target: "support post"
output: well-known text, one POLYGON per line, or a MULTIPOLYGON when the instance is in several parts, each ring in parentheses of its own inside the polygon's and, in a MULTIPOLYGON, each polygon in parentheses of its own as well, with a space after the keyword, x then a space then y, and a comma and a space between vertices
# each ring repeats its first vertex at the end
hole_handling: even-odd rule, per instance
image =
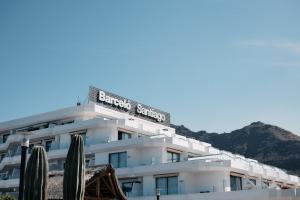
POLYGON ((27 156, 27 150, 29 146, 29 141, 28 136, 24 136, 23 140, 21 144, 21 162, 20 169, 19 186, 19 191, 18 200, 23 200, 24 192, 24 180, 26 164, 27 156))
POLYGON ((160 198, 160 189, 158 187, 156 190, 156 199, 159 200, 160 198))

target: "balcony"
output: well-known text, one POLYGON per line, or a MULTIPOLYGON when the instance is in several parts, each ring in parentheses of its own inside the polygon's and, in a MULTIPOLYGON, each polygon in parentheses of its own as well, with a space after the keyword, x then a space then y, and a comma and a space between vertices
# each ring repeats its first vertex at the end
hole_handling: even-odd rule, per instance
POLYGON ((300 183, 297 176, 288 175, 285 171, 277 168, 259 163, 256 160, 248 159, 244 157, 239 155, 235 155, 229 152, 223 151, 222 150, 221 154, 207 156, 192 158, 188 159, 191 160, 203 160, 210 159, 213 161, 217 161, 226 160, 230 161, 232 170, 236 170, 236 172, 243 173, 246 175, 254 176, 257 177, 261 177, 265 179, 270 179, 274 180, 288 183, 293 184, 298 184, 300 183))
POLYGON ((19 164, 21 160, 21 156, 19 155, 17 156, 8 156, 4 158, 0 164, 0 169, 1 171, 4 167, 4 166, 8 165, 19 164))
POLYGON ((298 183, 299 182, 299 178, 298 177, 293 175, 289 175, 289 181, 293 183, 298 183))
MULTIPOLYGON (((32 134, 29 137, 30 141, 32 139, 39 138, 44 136, 59 135, 59 134, 71 132, 87 128, 91 128, 104 126, 108 126, 117 125, 117 120, 105 120, 98 118, 94 118, 96 119, 92 119, 83 121, 78 121, 75 123, 66 124, 60 125, 52 125, 50 124, 48 128, 45 128, 37 130, 31 131, 32 134)), ((10 135, 9 135, 5 143, 0 143, 0 151, 2 150, 6 150, 11 143, 19 143, 22 141, 23 137, 24 136, 16 134, 12 134, 10 135)))
POLYGON ((20 143, 22 141, 23 137, 22 135, 18 135, 12 134, 13 135, 9 135, 5 143, 1 143, 0 146, 0 151, 2 150, 6 150, 8 148, 9 144, 14 143, 20 143))
POLYGON ((5 188, 18 187, 19 185, 19 178, 15 178, 13 179, 1 180, 0 183, 0 188, 5 188))
POLYGON ((17 187, 19 183, 19 176, 20 170, 16 168, 15 168, 9 173, 8 171, 0 173, 0 188, 6 188, 13 187, 17 187))
POLYGON ((58 163, 49 163, 49 171, 60 171, 64 169, 63 165, 59 165, 58 163))
POLYGON ((255 174, 259 175, 264 173, 263 165, 257 162, 254 162, 250 161, 250 171, 254 174, 255 174))
MULTIPOLYGON (((104 152, 112 150, 121 150, 127 147, 132 147, 130 148, 139 147, 160 147, 165 145, 172 148, 190 152, 195 154, 208 155, 209 151, 207 143, 197 142, 194 141, 185 137, 167 137, 164 135, 158 134, 160 135, 154 135, 149 137, 143 136, 145 137, 136 137, 124 140, 113 141, 109 141, 109 139, 105 140, 99 140, 87 141, 86 145, 91 151, 96 152, 104 152)), ((210 148, 210 151, 213 151, 213 153, 219 152, 214 148, 210 148)))
POLYGON ((265 177, 271 179, 277 178, 278 174, 274 169, 274 167, 266 165, 263 165, 264 173, 265 177))
MULTIPOLYGON (((0 163, 0 170, 1 170, 7 165, 19 164, 21 161, 21 146, 18 146, 15 150, 9 151, 9 152, 6 157, 4 157, 2 161, 0 163)), ((60 148, 59 143, 55 142, 53 142, 47 153, 48 159, 54 159, 59 158, 66 157, 68 149, 69 148, 65 146, 61 147, 60 148)), ((29 151, 27 157, 31 156, 30 155, 30 152, 29 151)))
POLYGON ((120 168, 116 169, 118 177, 124 177, 128 176, 128 174, 131 176, 138 176, 158 174, 171 173, 176 173, 179 171, 191 172, 210 171, 220 171, 225 170, 223 169, 229 170, 230 165, 230 161, 223 161, 201 160, 190 160, 188 161, 179 162, 171 163, 159 163, 152 165, 143 165, 124 168, 120 168))

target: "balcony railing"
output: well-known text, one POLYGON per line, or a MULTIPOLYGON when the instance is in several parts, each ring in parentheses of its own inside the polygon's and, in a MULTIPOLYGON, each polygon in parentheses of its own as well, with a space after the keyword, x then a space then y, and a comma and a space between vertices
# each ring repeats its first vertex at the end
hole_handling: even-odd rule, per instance
POLYGON ((64 169, 63 165, 55 164, 49 164, 49 171, 59 171, 64 169))
POLYGON ((49 151, 62 149, 61 147, 60 149, 60 144, 57 142, 52 142, 50 147, 49 150, 49 151))

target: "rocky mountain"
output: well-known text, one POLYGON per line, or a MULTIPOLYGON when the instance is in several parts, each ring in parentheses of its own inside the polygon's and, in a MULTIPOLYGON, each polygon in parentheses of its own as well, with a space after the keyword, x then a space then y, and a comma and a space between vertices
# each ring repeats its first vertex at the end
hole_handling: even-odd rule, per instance
POLYGON ((214 147, 247 157, 255 159, 263 163, 279 167, 280 168, 285 169, 290 173, 300 175, 300 137, 290 132, 279 127, 259 122, 256 122, 237 130, 227 133, 217 134, 219 133, 208 133, 205 131, 194 132, 182 125, 180 126, 172 125, 172 127, 176 129, 177 134, 183 135, 189 137, 212 144, 214 147))

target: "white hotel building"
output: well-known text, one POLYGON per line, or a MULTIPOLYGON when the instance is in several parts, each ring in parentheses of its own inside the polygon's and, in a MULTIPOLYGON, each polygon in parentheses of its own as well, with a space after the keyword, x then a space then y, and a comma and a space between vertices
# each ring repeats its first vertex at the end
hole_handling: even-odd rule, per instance
POLYGON ((13 192, 18 190, 20 157, 20 143, 23 137, 19 132, 30 131, 30 150, 35 145, 43 145, 48 153, 49 165, 49 170, 63 170, 64 163, 70 142, 70 134, 81 134, 85 141, 86 165, 92 166, 111 163, 115 169, 121 186, 128 197, 148 196, 155 195, 156 188, 160 188, 160 195, 203 193, 226 192, 241 190, 260 190, 268 188, 296 188, 300 186, 300 182, 297 176, 290 175, 278 168, 262 164, 255 160, 250 159, 214 148, 210 144, 176 134, 175 130, 169 126, 170 115, 164 112, 96 88, 90 87, 89 103, 13 120, 0 123, 0 192, 13 192))

